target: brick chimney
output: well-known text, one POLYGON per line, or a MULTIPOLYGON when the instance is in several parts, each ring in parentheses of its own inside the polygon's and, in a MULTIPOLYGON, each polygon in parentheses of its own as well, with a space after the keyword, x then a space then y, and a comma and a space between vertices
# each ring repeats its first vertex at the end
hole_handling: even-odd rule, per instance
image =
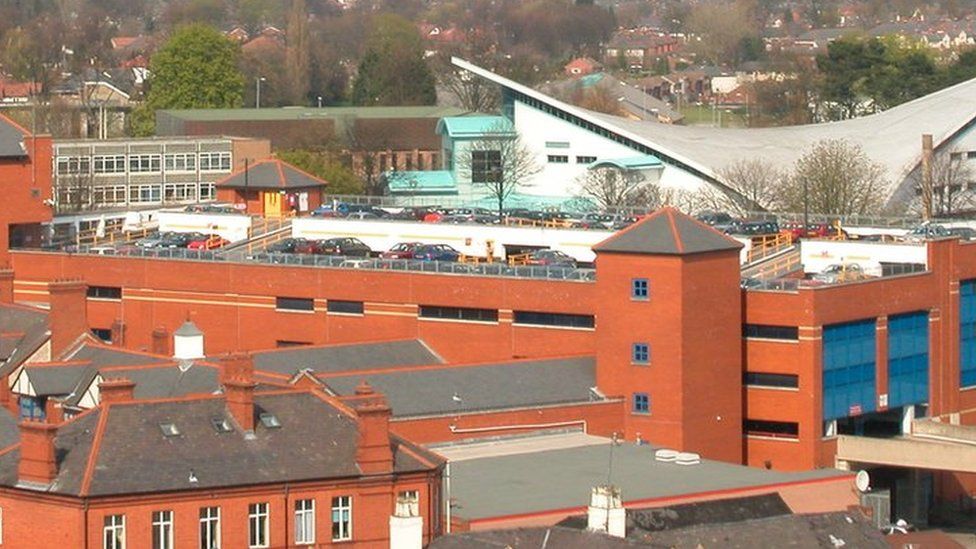
POLYGON ((83 280, 58 280, 48 284, 50 299, 50 308, 49 321, 51 333, 51 357, 55 358, 60 356, 81 336, 89 331, 87 319, 87 286, 83 280))
POLYGON ((166 356, 170 356, 169 345, 169 334, 165 327, 159 326, 152 331, 152 339, 151 352, 157 355, 166 356))
POLYGON ((255 385, 253 371, 253 362, 251 356, 246 353, 233 353, 225 356, 220 360, 222 367, 221 378, 228 411, 241 429, 245 432, 254 432, 254 393, 255 385))
POLYGON ((134 400, 134 396, 135 382, 124 378, 104 379, 99 385, 100 402, 103 404, 110 403, 115 403, 130 402, 134 400))
POLYGON ((12 304, 14 301, 14 272, 11 268, 0 268, 0 304, 12 304))
POLYGON ((116 317, 110 328, 110 333, 111 343, 116 346, 123 347, 125 342, 125 338, 126 324, 120 319, 116 317))
POLYGON ((36 484, 48 485, 54 480, 57 474, 57 466, 54 440, 57 433, 57 425, 38 421, 24 421, 19 424, 20 434, 20 457, 18 465, 18 481, 36 484))
POLYGON ((359 435, 357 445, 356 460, 363 474, 382 474, 391 473, 393 468, 393 454, 391 449, 389 423, 391 415, 391 410, 382 394, 376 393, 370 385, 364 381, 356 388, 356 396, 353 404, 358 417, 358 425, 359 435))
POLYGON ((45 403, 45 410, 46 422, 54 424, 61 424, 64 420, 63 402, 49 396, 45 403))

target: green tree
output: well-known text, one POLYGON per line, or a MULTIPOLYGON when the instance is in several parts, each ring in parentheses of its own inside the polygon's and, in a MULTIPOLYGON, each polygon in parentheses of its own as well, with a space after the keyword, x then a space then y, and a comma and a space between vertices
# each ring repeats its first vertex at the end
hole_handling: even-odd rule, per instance
POLYGON ((295 105, 302 105, 307 103, 310 86, 309 36, 308 19, 305 0, 292 0, 288 16, 286 62, 288 89, 291 103, 295 105))
POLYGON ((353 83, 352 100, 355 105, 433 105, 436 100, 435 79, 424 58, 424 50, 420 35, 413 24, 399 16, 388 14, 374 16, 368 35, 365 52, 360 62, 357 75, 353 83))
POLYGON ((229 108, 242 107, 244 80, 238 67, 239 47, 212 27, 196 24, 179 28, 153 56, 150 62, 150 78, 145 102, 133 113, 131 132, 136 135, 151 135, 154 130, 155 111, 160 109, 229 108))

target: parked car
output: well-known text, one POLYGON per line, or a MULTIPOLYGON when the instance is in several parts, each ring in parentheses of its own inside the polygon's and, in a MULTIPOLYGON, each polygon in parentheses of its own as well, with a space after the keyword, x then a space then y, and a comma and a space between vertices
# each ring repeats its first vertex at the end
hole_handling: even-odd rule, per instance
POLYGON ((380 219, 380 216, 373 212, 369 211, 362 211, 358 212, 353 212, 348 214, 345 218, 351 220, 375 220, 380 219))
POLYGON ((332 255, 362 257, 369 257, 372 252, 370 247, 356 238, 344 237, 342 238, 334 238, 317 242, 319 252, 312 252, 328 255, 332 255))
POLYGON ((336 204, 323 204, 310 212, 310 216, 325 217, 342 217, 348 214, 349 210, 349 205, 341 202, 336 204))
POLYGON ((724 212, 719 212, 707 211, 699 214, 696 218, 703 223, 717 228, 717 230, 723 230, 732 224, 735 218, 729 214, 724 212))
POLYGON ((197 238, 190 241, 187 245, 187 249, 200 250, 209 250, 223 247, 230 243, 230 241, 218 235, 205 235, 205 238, 197 238))
POLYGON ((957 236, 964 240, 970 240, 976 238, 976 230, 968 227, 953 227, 948 229, 950 235, 957 236))
POLYGON ((416 248, 423 244, 419 242, 405 242, 396 244, 387 251, 381 252, 380 257, 384 259, 412 259, 416 248))
POLYGON ((296 253, 296 247, 306 242, 306 239, 302 238, 287 237, 271 244, 266 247, 266 251, 269 253, 296 253))
POLYGON ((729 234, 746 235, 771 235, 779 233, 780 229, 777 221, 771 220, 754 220, 752 221, 742 221, 734 222, 724 231, 729 234))
POLYGON ((811 278, 814 281, 829 284, 843 282, 850 282, 872 277, 860 263, 839 263, 829 265, 819 273, 814 274, 811 278))
POLYGON ((935 238, 940 238, 950 236, 950 233, 948 229, 941 225, 932 223, 925 223, 914 228, 906 235, 905 240, 913 242, 917 242, 935 238))
POLYGON ((325 241, 317 240, 313 240, 301 239, 300 241, 295 243, 293 253, 300 254, 317 254, 322 253, 322 243, 325 241))
POLYGON ((625 216, 620 218, 612 225, 611 229, 617 231, 624 229, 637 222, 641 218, 636 216, 625 216))
POLYGON ((588 213, 583 215, 579 222, 575 223, 574 227, 586 229, 610 229, 618 221, 618 217, 612 214, 598 213, 588 213))
POLYGON ((546 249, 542 249, 532 252, 529 256, 526 264, 530 265, 567 267, 575 268, 577 265, 575 258, 558 250, 546 249))
POLYGON ((167 235, 160 244, 159 248, 186 248, 191 241, 202 239, 206 239, 206 235, 198 232, 182 233, 176 233, 174 232, 167 235))
POLYGON ((823 238, 831 235, 831 228, 828 224, 822 223, 810 223, 804 228, 803 222, 789 222, 781 225, 782 231, 788 232, 794 240, 804 238, 823 238))
POLYGON ((461 253, 449 245, 443 244, 424 244, 415 248, 412 259, 424 261, 449 261, 447 262, 457 261, 461 257, 461 253))
POLYGON ((164 241, 168 238, 169 234, 170 233, 160 232, 140 239, 134 245, 140 248, 149 249, 160 247, 164 241))

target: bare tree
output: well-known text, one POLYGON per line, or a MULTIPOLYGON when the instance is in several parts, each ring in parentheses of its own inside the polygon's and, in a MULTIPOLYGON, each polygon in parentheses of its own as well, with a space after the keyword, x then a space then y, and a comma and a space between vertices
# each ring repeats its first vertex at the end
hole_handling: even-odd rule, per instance
POLYGON ((740 215, 744 215, 751 211, 772 209, 776 205, 781 193, 780 187, 784 176, 782 172, 770 163, 757 159, 744 159, 727 166, 719 171, 719 176, 732 193, 720 193, 719 202, 720 208, 730 210, 740 215))
POLYGON ((56 176, 56 185, 57 209, 58 213, 76 212, 88 209, 92 206, 92 194, 94 179, 90 169, 72 169, 70 173, 56 176))
MULTIPOLYGON (((496 85, 467 71, 454 66, 451 62, 450 55, 443 53, 431 59, 431 65, 438 87, 446 91, 449 96, 453 96, 460 107, 466 111, 488 113, 497 111, 500 103, 500 88, 496 85)), ((485 54, 475 56, 475 62, 479 61, 484 64, 490 64, 490 57, 485 54)))
POLYGON ((782 206, 788 210, 845 215, 877 213, 882 208, 887 181, 883 167, 868 158, 860 146, 844 140, 823 140, 814 144, 795 164, 792 174, 784 182, 781 193, 782 206))
POLYGON ((499 123, 489 127, 481 138, 470 143, 468 150, 456 156, 455 165, 458 173, 469 179, 473 185, 485 189, 489 196, 497 200, 499 217, 503 216, 504 202, 511 194, 521 187, 528 186, 527 180, 539 173, 541 169, 531 151, 527 148, 511 125, 499 123))
MULTIPOLYGON (((964 152, 942 150, 934 154, 931 161, 931 195, 930 200, 933 217, 950 217, 961 209, 967 209, 976 206, 976 194, 969 186, 976 181, 976 174, 970 165, 964 152)), ((915 212, 922 213, 926 190, 923 180, 922 168, 914 172, 911 179, 917 198, 909 208, 915 212)))
POLYGON ((588 170, 577 179, 580 197, 595 201, 603 209, 645 207, 656 207, 660 205, 660 191, 657 185, 647 181, 642 174, 613 167, 599 167, 588 170))

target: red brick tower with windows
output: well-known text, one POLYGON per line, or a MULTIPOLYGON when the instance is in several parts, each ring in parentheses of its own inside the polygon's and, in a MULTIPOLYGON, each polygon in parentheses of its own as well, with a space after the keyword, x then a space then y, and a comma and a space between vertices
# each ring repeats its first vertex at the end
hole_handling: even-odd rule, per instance
POLYGON ((0 202, 0 266, 9 263, 8 249, 12 246, 40 247, 42 232, 41 223, 51 219, 53 210, 49 204, 52 197, 52 144, 50 136, 35 136, 5 116, 0 115, 0 181, 4 181, 3 198, 0 202))
POLYGON ((597 292, 602 297, 596 304, 597 387, 606 395, 624 397, 626 407, 624 435, 629 441, 637 438, 674 449, 699 453, 704 457, 732 462, 742 461, 742 413, 741 298, 739 267, 740 243, 671 208, 664 208, 595 246, 598 273, 597 292))

